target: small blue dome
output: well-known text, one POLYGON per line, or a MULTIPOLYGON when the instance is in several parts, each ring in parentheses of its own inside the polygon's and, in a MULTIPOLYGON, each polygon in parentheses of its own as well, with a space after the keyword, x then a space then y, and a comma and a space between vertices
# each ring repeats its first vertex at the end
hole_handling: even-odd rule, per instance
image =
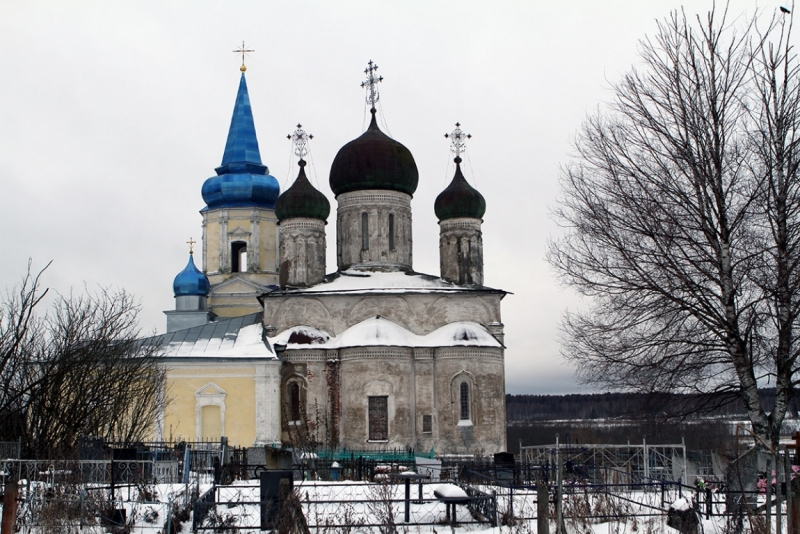
POLYGON ((210 290, 210 283, 205 274, 198 270, 193 261, 193 255, 190 254, 189 262, 183 271, 176 276, 173 283, 174 297, 193 295, 200 296, 207 296, 210 290))

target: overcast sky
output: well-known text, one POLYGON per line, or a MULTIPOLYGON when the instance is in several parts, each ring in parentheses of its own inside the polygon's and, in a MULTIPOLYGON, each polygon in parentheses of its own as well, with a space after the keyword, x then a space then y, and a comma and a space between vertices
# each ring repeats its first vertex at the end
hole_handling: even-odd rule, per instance
MULTIPOLYGON (((122 287, 141 298, 143 332, 165 331, 164 310, 174 309, 171 281, 187 262, 187 239, 201 237, 202 184, 220 163, 239 79, 240 57, 231 52, 243 42, 256 51, 247 58, 247 78, 262 159, 285 190, 298 172, 287 136, 299 121, 314 137, 308 170, 311 181, 335 203, 327 181, 330 165, 339 147, 363 133, 368 115, 361 84, 367 60, 379 64, 382 129, 412 150, 420 173, 420 183, 413 201, 414 270, 438 275, 438 229, 432 203, 453 177, 453 162, 445 134, 459 121, 472 138, 465 154, 464 174, 488 201, 484 227, 485 284, 512 292, 503 300, 508 393, 563 393, 583 391, 559 353, 558 324, 563 311, 583 305, 575 295, 561 287, 544 258, 547 240, 560 232, 551 215, 557 197, 559 168, 572 154, 570 142, 586 114, 611 99, 610 86, 638 62, 638 40, 655 32, 656 21, 682 5, 673 1, 412 1, 176 2, 168 1, 104 2, 2 0, 0 16, 0 287, 10 288, 20 280, 30 256, 38 268, 53 259, 44 284, 64 294, 72 288, 122 287)), ((328 223, 328 272, 335 270, 335 215, 328 223)), ((730 12, 737 17, 754 13, 757 3, 731 1, 730 12)), ((687 2, 686 11, 703 14, 711 2, 687 2)), ((759 4, 771 14, 778 5, 759 4)))

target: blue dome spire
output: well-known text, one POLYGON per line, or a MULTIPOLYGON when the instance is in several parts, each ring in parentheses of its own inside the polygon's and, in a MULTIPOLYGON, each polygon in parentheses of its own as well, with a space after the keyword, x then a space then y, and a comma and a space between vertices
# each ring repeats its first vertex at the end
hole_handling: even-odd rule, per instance
POLYGON ((268 174, 268 169, 262 165, 246 80, 244 72, 242 73, 223 157, 221 166, 216 169, 217 174, 224 174, 236 169, 230 169, 231 164, 249 164, 255 167, 263 167, 265 172, 259 174, 268 174))
POLYGON ((278 181, 268 174, 269 170, 261 160, 245 76, 242 72, 236 100, 221 165, 215 169, 217 176, 210 178, 203 184, 202 191, 203 198, 209 208, 245 206, 257 206, 273 208, 279 193, 278 181))
POLYGON ((193 261, 193 254, 190 253, 188 264, 175 278, 173 284, 174 296, 176 297, 192 295, 197 296, 208 296, 210 289, 210 283, 205 274, 198 270, 193 261))

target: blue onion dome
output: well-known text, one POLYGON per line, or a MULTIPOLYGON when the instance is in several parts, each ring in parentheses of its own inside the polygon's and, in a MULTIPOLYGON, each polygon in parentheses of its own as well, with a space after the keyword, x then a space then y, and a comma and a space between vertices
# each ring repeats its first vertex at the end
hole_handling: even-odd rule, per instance
POLYGON ((486 205, 484 197, 466 181, 460 168, 461 158, 455 157, 456 168, 455 175, 449 186, 436 198, 434 205, 435 214, 440 221, 459 217, 482 218, 485 213, 486 205))
POLYGON ((286 219, 298 217, 318 219, 326 221, 330 213, 330 204, 327 198, 311 184, 307 177, 304 169, 306 162, 301 158, 299 162, 300 170, 298 176, 292 186, 279 196, 275 204, 275 213, 279 222, 286 219))
POLYGON ((405 146, 382 133, 377 125, 374 107, 371 122, 366 132, 340 149, 331 166, 329 184, 335 195, 357 190, 374 189, 393 190, 413 195, 417 187, 419 175, 413 156, 405 146))
POLYGON ((208 296, 210 289, 210 283, 205 274, 198 270, 194 263, 192 254, 191 253, 188 263, 184 270, 179 273, 175 278, 173 283, 174 297, 193 295, 200 296, 208 296))
POLYGON ((269 170, 261 161, 252 112, 244 72, 242 74, 221 166, 215 169, 217 175, 206 180, 202 187, 202 195, 208 209, 228 207, 254 206, 273 208, 280 191, 278 181, 269 174, 269 170))

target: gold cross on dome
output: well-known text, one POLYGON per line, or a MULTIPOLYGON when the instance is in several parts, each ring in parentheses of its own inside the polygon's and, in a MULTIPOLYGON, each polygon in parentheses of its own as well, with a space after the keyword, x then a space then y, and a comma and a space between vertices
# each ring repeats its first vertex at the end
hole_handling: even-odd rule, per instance
POLYGON ((370 60, 367 68, 363 71, 367 75, 367 79, 361 83, 361 87, 367 89, 367 95, 366 99, 373 109, 376 103, 379 99, 377 84, 383 80, 382 76, 377 76, 375 73, 379 67, 370 60))
POLYGON ((471 139, 471 134, 464 133, 460 128, 460 122, 455 123, 456 128, 451 133, 447 133, 443 136, 446 138, 451 139, 451 151, 456 154, 457 159, 466 149, 466 140, 471 139))
POLYGON ((185 242, 190 245, 189 246, 190 250, 189 249, 190 255, 193 255, 193 245, 197 243, 198 242, 194 241, 192 237, 190 237, 189 241, 185 242))
POLYGON ((241 73, 246 71, 245 61, 245 57, 248 52, 253 52, 256 50, 252 49, 246 49, 245 46, 245 42, 243 41, 241 46, 239 49, 232 51, 235 53, 241 53, 242 55, 242 64, 240 68, 241 73))

